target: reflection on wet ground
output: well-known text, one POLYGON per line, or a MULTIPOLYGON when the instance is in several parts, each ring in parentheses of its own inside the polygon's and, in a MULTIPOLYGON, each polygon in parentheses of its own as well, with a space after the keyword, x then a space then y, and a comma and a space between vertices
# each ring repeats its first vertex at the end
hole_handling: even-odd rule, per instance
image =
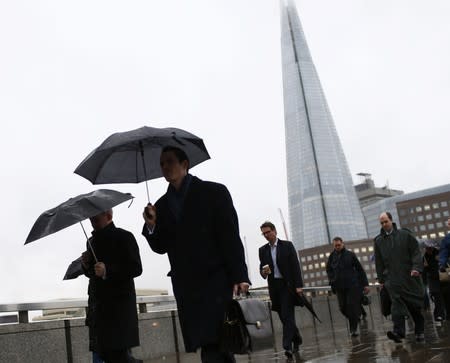
MULTIPOLYGON (((329 329, 329 326, 321 328, 321 324, 317 324, 314 328, 302 329, 303 341, 300 352, 291 362, 331 362, 336 363, 355 362, 372 362, 383 363, 387 362, 414 363, 428 363, 450 362, 450 322, 444 322, 440 327, 434 324, 431 314, 425 312, 426 320, 425 343, 416 343, 414 332, 410 328, 403 343, 397 344, 387 339, 386 332, 392 328, 392 321, 382 318, 363 320, 360 329, 360 335, 355 338, 350 337, 348 329, 343 323, 334 325, 334 329, 329 329)), ((284 352, 279 345, 281 337, 276 336, 277 349, 257 352, 247 356, 236 356, 237 362, 290 362, 284 357, 284 352)), ((199 356, 195 354, 181 354, 177 356, 168 356, 155 360, 148 360, 144 363, 154 363, 158 362, 171 363, 189 363, 200 362, 199 356)))

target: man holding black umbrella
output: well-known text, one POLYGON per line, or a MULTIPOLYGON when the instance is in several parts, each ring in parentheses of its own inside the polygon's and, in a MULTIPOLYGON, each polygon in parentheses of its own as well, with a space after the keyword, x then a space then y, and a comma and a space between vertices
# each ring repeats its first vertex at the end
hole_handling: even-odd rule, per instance
POLYGON ((260 227, 262 234, 266 239, 268 243, 259 248, 260 269, 260 273, 263 278, 268 280, 269 293, 272 304, 272 310, 277 311, 283 326, 283 347, 288 358, 292 358, 293 354, 299 351, 299 346, 302 342, 302 338, 296 325, 295 316, 295 306, 298 299, 296 295, 301 295, 303 284, 300 266, 295 249, 292 242, 278 239, 276 229, 273 223, 266 221, 260 227))
POLYGON ((120 363, 137 362, 130 355, 130 348, 139 345, 139 336, 135 289, 133 278, 142 274, 141 261, 138 246, 133 235, 128 231, 115 227, 112 218, 113 214, 112 208, 89 219, 94 230, 90 239, 90 247, 81 255, 82 265, 86 275, 89 279, 88 293, 89 297, 88 304, 87 324, 89 328, 89 340, 90 350, 98 353, 105 363, 120 363))
POLYGON ((201 362, 235 362, 233 354, 219 351, 220 329, 223 323, 225 308, 235 294, 248 291, 249 281, 242 242, 239 236, 238 218, 229 193, 225 186, 217 183, 203 181, 189 174, 189 158, 183 150, 172 146, 163 148, 160 158, 161 173, 169 183, 168 190, 154 205, 149 205, 144 209, 143 216, 145 223, 142 232, 154 252, 161 254, 168 254, 171 270, 168 274, 171 278, 175 297, 177 302, 178 313, 186 351, 194 352, 201 347, 201 362))

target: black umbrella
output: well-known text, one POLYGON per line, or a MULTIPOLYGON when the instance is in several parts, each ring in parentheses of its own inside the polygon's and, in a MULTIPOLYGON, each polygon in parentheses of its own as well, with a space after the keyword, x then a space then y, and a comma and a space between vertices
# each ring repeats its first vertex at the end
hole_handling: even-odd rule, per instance
POLYGON ((124 183, 133 183, 146 182, 147 196, 149 200, 147 180, 154 179, 162 176, 160 165, 160 158, 161 150, 166 146, 174 146, 183 150, 188 155, 190 168, 210 158, 202 139, 186 131, 175 128, 157 128, 145 126, 134 130, 113 134, 87 156, 78 166, 74 172, 95 184, 124 183))
POLYGON ((110 209, 119 204, 133 198, 132 194, 126 193, 122 193, 114 190, 100 189, 89 193, 83 194, 70 199, 56 207, 42 213, 35 222, 25 242, 27 244, 41 238, 54 233, 78 222, 79 221, 96 261, 96 256, 90 245, 88 237, 81 222, 86 219, 92 217, 110 209))
POLYGON ((312 305, 309 300, 308 300, 304 294, 299 294, 294 291, 289 290, 294 297, 296 307, 297 306, 306 307, 311 313, 315 319, 316 318, 321 324, 321 321, 315 311, 312 305))

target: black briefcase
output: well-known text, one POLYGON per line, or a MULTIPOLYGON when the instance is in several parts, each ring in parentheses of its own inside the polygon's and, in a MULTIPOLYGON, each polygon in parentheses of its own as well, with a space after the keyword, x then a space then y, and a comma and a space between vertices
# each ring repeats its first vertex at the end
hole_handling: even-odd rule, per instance
POLYGON ((273 348, 273 332, 268 305, 261 300, 254 298, 239 299, 232 300, 227 308, 221 334, 220 343, 220 350, 226 352, 231 352, 235 354, 245 354, 255 351, 273 348))

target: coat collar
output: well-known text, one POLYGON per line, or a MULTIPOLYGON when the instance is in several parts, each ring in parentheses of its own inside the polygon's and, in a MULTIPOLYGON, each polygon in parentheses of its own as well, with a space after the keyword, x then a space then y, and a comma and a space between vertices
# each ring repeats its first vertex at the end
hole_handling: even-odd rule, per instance
POLYGON ((396 223, 392 223, 393 227, 392 231, 389 233, 387 233, 382 227, 380 230, 380 234, 384 237, 385 237, 389 235, 393 234, 397 231, 397 227, 396 223))

